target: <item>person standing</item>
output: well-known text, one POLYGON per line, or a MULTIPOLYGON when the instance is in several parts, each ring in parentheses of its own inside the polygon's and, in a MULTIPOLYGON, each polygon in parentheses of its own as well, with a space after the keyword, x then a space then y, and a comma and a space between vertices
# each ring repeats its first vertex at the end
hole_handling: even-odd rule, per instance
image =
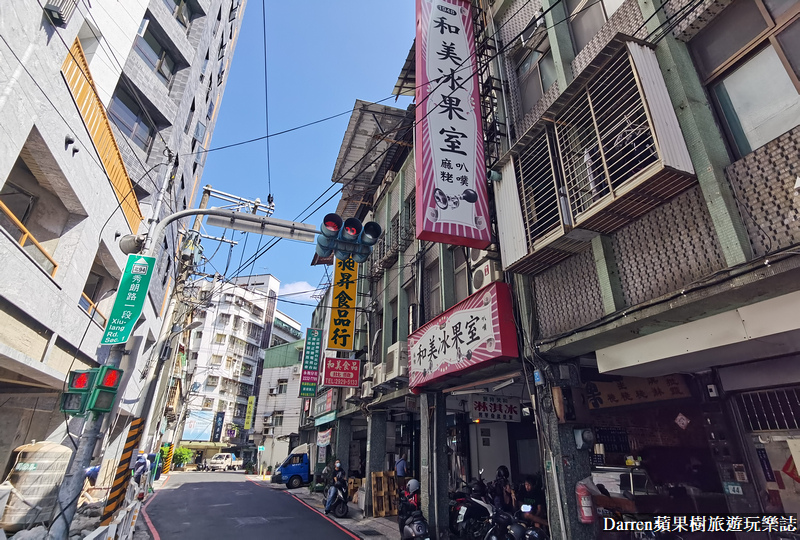
POLYGON ((336 487, 346 482, 346 474, 341 466, 341 462, 337 459, 334 465, 334 469, 330 473, 328 483, 329 483, 328 496, 325 507, 325 514, 328 515, 336 498, 336 487))
POLYGON ((134 466, 134 479, 136 483, 142 486, 142 480, 144 477, 145 481, 150 470, 150 464, 146 454, 142 450, 139 454, 134 466))
POLYGON ((400 458, 396 463, 395 467, 396 471, 396 476, 401 478, 406 476, 407 472, 407 466, 406 455, 402 454, 400 458))

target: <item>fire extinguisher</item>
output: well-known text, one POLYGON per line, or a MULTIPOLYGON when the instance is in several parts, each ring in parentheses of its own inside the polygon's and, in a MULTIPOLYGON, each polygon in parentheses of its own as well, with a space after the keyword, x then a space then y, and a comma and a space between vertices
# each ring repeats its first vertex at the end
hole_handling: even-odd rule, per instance
POLYGON ((580 523, 587 524, 595 523, 596 518, 596 514, 592 496, 588 488, 585 484, 579 482, 576 485, 575 492, 577 503, 579 518, 580 523))

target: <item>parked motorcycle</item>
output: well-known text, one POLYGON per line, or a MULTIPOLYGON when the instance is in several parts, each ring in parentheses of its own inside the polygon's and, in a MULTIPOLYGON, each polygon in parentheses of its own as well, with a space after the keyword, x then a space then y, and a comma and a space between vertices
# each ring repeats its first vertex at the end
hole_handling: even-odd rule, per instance
POLYGON ((488 498, 486 483, 479 477, 469 484, 468 496, 455 499, 451 504, 449 518, 449 525, 451 533, 461 538, 474 539, 480 540, 484 537, 490 526, 489 519, 494 512, 494 508, 488 498))
POLYGON ((337 482, 334 486, 335 489, 334 500, 331 506, 331 512, 338 518, 344 518, 348 515, 349 509, 347 502, 347 497, 346 484, 343 482, 337 482))
POLYGON ((484 538, 484 540, 548 540, 549 538, 544 529, 536 527, 531 527, 521 518, 520 513, 527 513, 531 511, 531 506, 527 505, 523 505, 520 511, 513 515, 498 509, 491 517, 490 520, 491 527, 484 538))

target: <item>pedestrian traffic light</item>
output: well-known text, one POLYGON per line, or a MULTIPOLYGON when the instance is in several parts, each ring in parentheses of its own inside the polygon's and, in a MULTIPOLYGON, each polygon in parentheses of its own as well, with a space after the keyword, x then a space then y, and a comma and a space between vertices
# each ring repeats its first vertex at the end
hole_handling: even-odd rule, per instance
POLYGON ((68 376, 67 390, 62 394, 61 407, 62 412, 76 416, 86 413, 90 390, 93 388, 98 371, 97 367, 89 370, 79 370, 70 372, 68 376))
POLYGON ((108 412, 112 410, 114 402, 123 374, 123 370, 109 366, 101 366, 98 373, 95 386, 90 395, 87 405, 87 410, 97 413, 104 412, 108 412))
POLYGON ((351 257, 358 263, 363 263, 368 259, 372 251, 372 247, 383 233, 380 225, 374 221, 363 224, 356 218, 350 218, 343 220, 339 215, 331 213, 325 216, 317 240, 316 253, 321 257, 328 257, 333 253, 338 260, 345 260, 351 257))

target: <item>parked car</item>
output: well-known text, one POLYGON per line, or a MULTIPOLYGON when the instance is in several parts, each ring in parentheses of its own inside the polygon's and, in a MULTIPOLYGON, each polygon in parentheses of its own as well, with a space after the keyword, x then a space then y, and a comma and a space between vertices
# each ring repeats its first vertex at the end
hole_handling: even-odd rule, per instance
POLYGON ((216 453, 208 463, 209 470, 213 471, 222 470, 231 470, 235 471, 243 467, 243 460, 236 458, 235 454, 229 453, 216 453))

